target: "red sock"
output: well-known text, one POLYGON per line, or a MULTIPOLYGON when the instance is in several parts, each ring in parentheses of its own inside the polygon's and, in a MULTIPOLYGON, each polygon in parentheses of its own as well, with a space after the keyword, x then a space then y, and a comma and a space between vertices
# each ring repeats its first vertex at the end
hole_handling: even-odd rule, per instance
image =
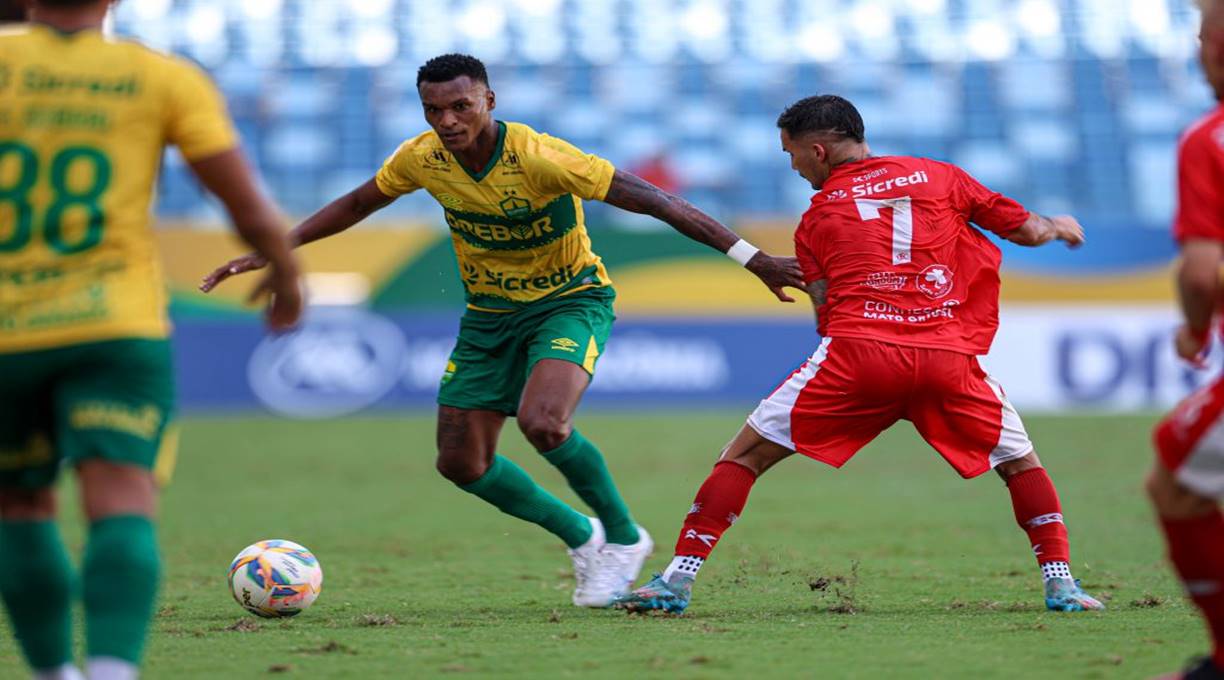
POLYGON ((1056 489, 1043 467, 1025 471, 1011 477, 1007 482, 1017 523, 1027 533, 1039 565, 1051 562, 1069 562, 1069 542, 1056 489))
POLYGON ((744 507, 751 489, 756 479, 755 473, 743 465, 723 460, 715 465, 712 472, 700 488, 682 528, 675 550, 675 555, 707 558, 722 535, 738 518, 744 507))
POLYGON ((1167 539, 1169 556, 1190 597, 1202 612, 1207 622, 1214 646, 1213 658, 1217 667, 1224 668, 1224 517, 1218 509, 1207 515, 1186 519, 1177 520, 1161 518, 1161 524, 1167 539))

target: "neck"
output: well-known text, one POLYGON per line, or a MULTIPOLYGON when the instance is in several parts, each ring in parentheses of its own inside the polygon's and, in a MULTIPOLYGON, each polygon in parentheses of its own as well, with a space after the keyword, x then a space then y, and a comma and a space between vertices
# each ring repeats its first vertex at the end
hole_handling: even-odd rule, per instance
POLYGON ((852 142, 844 144, 840 144, 835 147, 830 155, 830 166, 835 167, 848 163, 864 160, 870 156, 870 150, 868 146, 865 142, 852 142))
POLYGON ((493 159, 492 157, 496 148, 499 131, 497 121, 491 118, 471 147, 455 153, 461 162, 468 168, 477 173, 482 172, 493 159))
POLYGON ((95 4, 69 8, 46 7, 35 3, 29 11, 29 19, 33 23, 45 25, 61 32, 69 33, 91 29, 102 30, 110 2, 99 2, 95 4))

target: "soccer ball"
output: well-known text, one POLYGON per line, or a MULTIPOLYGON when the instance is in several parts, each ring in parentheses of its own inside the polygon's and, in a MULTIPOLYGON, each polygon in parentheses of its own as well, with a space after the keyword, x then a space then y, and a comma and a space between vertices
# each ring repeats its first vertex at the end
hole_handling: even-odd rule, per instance
POLYGON ((260 617, 273 618, 294 616, 311 606, 320 593, 323 574, 317 558, 304 546, 285 540, 274 539, 260 541, 247 547, 236 556, 230 566, 228 580, 233 597, 244 609, 260 617))

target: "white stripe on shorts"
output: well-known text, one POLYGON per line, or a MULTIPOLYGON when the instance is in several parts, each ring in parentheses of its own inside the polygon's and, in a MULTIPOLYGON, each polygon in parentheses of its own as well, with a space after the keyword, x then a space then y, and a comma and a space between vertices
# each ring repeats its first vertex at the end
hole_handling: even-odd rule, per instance
POLYGON ((999 440, 989 456, 990 465, 992 469, 1002 463, 1021 458, 1033 451, 1034 447, 1029 438, 1017 411, 1005 395, 1000 384, 993 376, 986 374, 986 382, 994 393, 1001 403, 1001 427, 999 440))
POLYGON ((1177 480, 1185 487, 1208 498, 1224 498, 1224 417, 1219 417, 1194 445, 1190 453, 1178 469, 1174 473, 1177 480))
POLYGON ((791 428, 791 413, 803 388, 816 376, 820 366, 827 357, 832 338, 826 336, 812 355, 792 376, 770 395, 759 403, 758 407, 748 416, 747 424, 766 439, 795 451, 791 428))

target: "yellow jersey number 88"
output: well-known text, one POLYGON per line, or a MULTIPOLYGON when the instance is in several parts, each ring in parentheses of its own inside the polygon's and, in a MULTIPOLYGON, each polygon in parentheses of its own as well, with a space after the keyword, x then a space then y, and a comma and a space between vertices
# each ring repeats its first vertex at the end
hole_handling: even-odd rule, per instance
MULTIPOLYGON (((99 149, 88 146, 69 146, 60 150, 49 159, 49 179, 53 192, 52 201, 41 217, 41 232, 48 246, 57 253, 67 255, 79 253, 97 246, 102 240, 105 217, 100 201, 110 183, 112 170, 109 158, 99 149), (74 206, 84 210, 88 217, 84 234, 75 241, 69 241, 64 232, 63 217, 74 206), (93 166, 92 183, 86 187, 73 187, 68 184, 73 165, 86 162, 93 166)), ((0 253, 22 250, 32 241, 39 218, 30 200, 30 193, 39 179, 41 162, 35 150, 17 141, 0 141, 0 215, 4 214, 3 206, 9 203, 14 219, 12 229, 6 234, 0 231, 0 253), (16 159, 15 173, 10 166, 16 159)))

